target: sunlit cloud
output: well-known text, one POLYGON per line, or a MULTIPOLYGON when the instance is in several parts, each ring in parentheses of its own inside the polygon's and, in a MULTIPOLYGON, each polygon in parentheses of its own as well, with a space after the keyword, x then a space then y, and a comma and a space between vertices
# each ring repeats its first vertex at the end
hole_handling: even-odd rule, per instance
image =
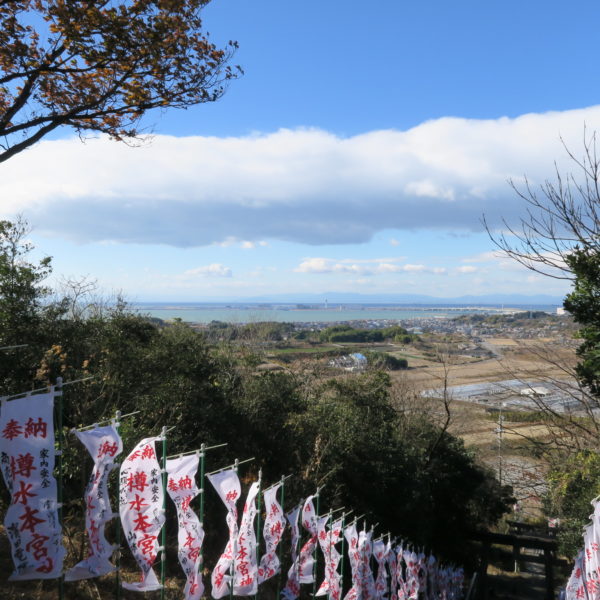
POLYGON ((247 249, 275 240, 315 245, 365 243, 382 230, 438 229, 448 231, 482 231, 482 214, 494 227, 504 217, 510 222, 523 214, 523 203, 506 182, 512 178, 519 184, 526 173, 534 186, 553 176, 555 159, 563 170, 572 168, 559 137, 576 153, 580 146, 584 123, 600 122, 600 107, 489 120, 442 118, 429 121, 406 131, 390 130, 374 131, 346 138, 319 129, 284 129, 271 133, 229 138, 156 136, 137 149, 101 137, 82 144, 78 139, 44 141, 0 166, 0 218, 10 218, 21 212, 36 228, 36 232, 82 242, 101 241, 195 247, 219 244, 247 249))
POLYGON ((299 266, 293 270, 298 273, 319 274, 323 274, 350 273, 358 275, 369 276, 380 274, 403 273, 421 273, 444 274, 448 271, 443 267, 429 267, 425 265, 417 264, 396 264, 389 261, 389 259, 372 259, 353 261, 350 259, 336 260, 325 258, 307 258, 301 262, 299 266))
POLYGON ((232 277, 232 269, 219 263, 214 263, 212 264, 198 267, 184 271, 182 275, 184 279, 199 277, 232 277))

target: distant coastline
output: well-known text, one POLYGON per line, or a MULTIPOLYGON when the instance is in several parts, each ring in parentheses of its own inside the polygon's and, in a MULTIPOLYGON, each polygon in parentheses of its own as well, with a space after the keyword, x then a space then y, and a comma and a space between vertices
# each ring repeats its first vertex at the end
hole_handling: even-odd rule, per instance
POLYGON ((450 318, 465 314, 509 314, 531 310, 555 313, 557 305, 458 305, 370 303, 366 304, 343 303, 339 304, 289 303, 215 303, 139 302, 132 305, 138 312, 167 321, 177 319, 191 323, 205 324, 215 320, 238 324, 265 321, 308 323, 321 323, 345 321, 384 320, 409 320, 435 318, 450 318))

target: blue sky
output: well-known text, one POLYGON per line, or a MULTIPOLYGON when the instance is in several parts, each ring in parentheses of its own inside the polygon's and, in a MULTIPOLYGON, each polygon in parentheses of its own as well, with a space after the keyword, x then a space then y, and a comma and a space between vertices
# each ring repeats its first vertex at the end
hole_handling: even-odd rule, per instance
POLYGON ((595 74, 600 5, 592 1, 427 1, 375 0, 371 3, 335 0, 214 0, 204 12, 205 24, 216 43, 236 39, 241 46, 234 59, 246 72, 218 103, 148 115, 145 123, 155 136, 140 148, 130 148, 101 138, 82 143, 66 130, 0 166, 0 216, 9 218, 20 212, 31 222, 37 254, 54 257, 55 278, 89 275, 105 290, 122 290, 129 299, 203 301, 295 292, 420 293, 443 297, 489 293, 565 294, 565 283, 534 275, 497 255, 481 224, 482 213, 499 225, 501 216, 514 223, 524 208, 506 182, 526 175, 537 184, 553 176, 554 160, 566 170, 570 169, 558 136, 579 151, 585 123, 592 130, 600 123, 600 84, 595 74))

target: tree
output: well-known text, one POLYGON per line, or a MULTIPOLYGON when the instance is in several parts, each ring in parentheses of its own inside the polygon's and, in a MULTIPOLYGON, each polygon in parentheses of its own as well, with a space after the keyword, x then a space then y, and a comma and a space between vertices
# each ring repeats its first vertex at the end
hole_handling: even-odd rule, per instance
POLYGON ((563 175, 557 170, 555 182, 546 180, 537 191, 526 181, 524 189, 520 189, 511 181, 512 188, 526 202, 526 215, 516 227, 504 222, 509 234, 494 235, 486 223, 486 227, 493 242, 507 255, 529 269, 553 278, 571 280, 573 284, 573 290, 565 299, 564 305, 581 327, 579 334, 584 341, 576 351, 580 360, 575 370, 578 377, 589 389, 591 397, 583 390, 582 399, 584 404, 590 403, 591 409, 596 408, 600 389, 600 161, 598 154, 596 134, 584 134, 584 150, 582 158, 578 158, 565 146, 568 155, 576 167, 576 172, 563 175))
POLYGON ((64 0, 0 0, 0 136, 4 140, 1 145, 0 162, 5 161, 33 144, 58 127, 70 126, 81 135, 89 131, 105 133, 117 140, 137 137, 141 118, 150 108, 183 107, 214 101, 223 95, 225 83, 241 73, 241 68, 227 65, 237 46, 236 42, 229 42, 224 49, 217 48, 202 30, 200 11, 211 0, 147 0, 83 2, 68 2, 64 0))
POLYGON ((556 168, 556 181, 547 180, 536 189, 526 178, 523 189, 511 180, 509 185, 525 203, 526 213, 515 226, 503 220, 506 233, 494 234, 484 217, 484 224, 491 239, 502 252, 529 269, 553 278, 571 280, 577 278, 568 259, 575 250, 591 256, 600 253, 600 158, 597 153, 597 143, 596 134, 588 135, 584 133, 584 149, 582 158, 578 158, 565 146, 565 150, 576 168, 575 172, 564 175, 556 168))
POLYGON ((550 277, 572 281, 573 286, 563 303, 580 327, 578 335, 582 342, 577 349, 577 363, 572 368, 555 347, 540 357, 563 375, 551 381, 570 399, 578 401, 576 412, 559 412, 543 398, 534 398, 552 437, 536 445, 550 460, 546 509, 551 514, 562 518, 561 546, 563 550, 573 554, 581 543, 581 527, 587 520, 590 509, 588 502, 598 493, 600 422, 598 411, 600 394, 600 161, 597 152, 597 137, 584 132, 583 157, 578 159, 565 145, 566 151, 576 168, 575 173, 561 174, 557 168, 555 181, 545 181, 537 190, 526 181, 523 190, 511 182, 513 188, 526 204, 526 213, 517 227, 504 223, 509 233, 494 235, 486 223, 489 236, 504 253, 529 269, 550 277))
POLYGON ((36 367, 37 355, 43 334, 41 325, 44 306, 43 301, 50 291, 43 284, 44 279, 51 273, 51 260, 48 256, 36 264, 28 261, 28 255, 33 248, 26 239, 30 229, 23 220, 19 219, 14 222, 0 220, 0 347, 6 348, 0 361, 0 388, 7 392, 14 391, 13 385, 29 385, 36 367), (11 348, 14 346, 27 346, 24 348, 11 348))

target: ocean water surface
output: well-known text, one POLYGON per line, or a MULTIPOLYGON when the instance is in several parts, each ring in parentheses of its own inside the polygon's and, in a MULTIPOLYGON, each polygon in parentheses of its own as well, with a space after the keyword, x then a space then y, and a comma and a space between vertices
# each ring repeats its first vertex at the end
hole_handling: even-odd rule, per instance
POLYGON ((220 321, 240 324, 265 321, 304 323, 322 323, 343 321, 376 320, 398 320, 444 318, 450 318, 465 314, 480 314, 507 313, 525 310, 543 310, 554 313, 554 308, 547 306, 510 307, 494 306, 440 306, 436 305, 418 306, 394 305, 337 305, 333 306, 276 304, 260 305, 165 303, 136 303, 135 308, 141 313, 167 321, 179 318, 185 322, 206 324, 212 321, 220 321))

